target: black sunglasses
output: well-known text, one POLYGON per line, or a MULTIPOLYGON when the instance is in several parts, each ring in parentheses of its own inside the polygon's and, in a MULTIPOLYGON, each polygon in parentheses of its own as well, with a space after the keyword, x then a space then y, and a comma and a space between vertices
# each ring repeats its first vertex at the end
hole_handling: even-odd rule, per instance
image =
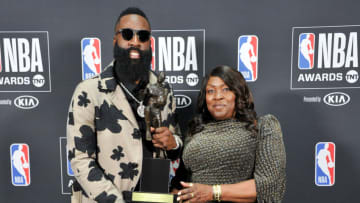
POLYGON ((116 32, 116 34, 121 33, 124 40, 130 41, 134 36, 134 32, 138 37, 139 41, 143 42, 147 42, 150 38, 151 32, 147 30, 135 30, 128 28, 123 28, 125 29, 120 29, 120 30, 116 32))

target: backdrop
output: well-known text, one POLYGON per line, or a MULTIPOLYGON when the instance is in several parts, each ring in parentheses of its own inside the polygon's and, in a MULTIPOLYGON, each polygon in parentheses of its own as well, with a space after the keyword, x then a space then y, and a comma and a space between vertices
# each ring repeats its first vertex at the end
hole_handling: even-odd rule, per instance
POLYGON ((69 187, 73 178, 66 157, 66 123, 68 106, 74 89, 77 83, 100 72, 112 59, 112 40, 114 23, 120 12, 129 6, 140 6, 149 17, 153 31, 152 43, 154 59, 152 68, 156 71, 165 71, 168 80, 174 88, 177 99, 179 120, 184 131, 187 122, 193 115, 200 82, 204 75, 217 65, 226 64, 242 72, 248 81, 255 98, 255 106, 259 115, 274 114, 281 123, 287 155, 287 187, 284 202, 358 202, 359 177, 360 165, 358 122, 360 96, 358 76, 358 34, 360 30, 360 2, 355 0, 319 0, 315 1, 303 0, 196 0, 121 0, 96 1, 92 0, 62 1, 49 0, 2 0, 0 4, 0 152, 0 202, 70 202, 69 187))

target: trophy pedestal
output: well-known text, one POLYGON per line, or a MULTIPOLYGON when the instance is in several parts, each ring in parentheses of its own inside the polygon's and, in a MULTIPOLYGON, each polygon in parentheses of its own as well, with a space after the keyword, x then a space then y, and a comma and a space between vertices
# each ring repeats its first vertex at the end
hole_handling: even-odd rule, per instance
POLYGON ((126 202, 151 202, 172 203, 176 203, 176 195, 169 194, 169 183, 170 163, 170 159, 162 159, 144 158, 143 163, 143 167, 142 176, 140 180, 140 191, 133 192, 129 192, 123 195, 126 202))

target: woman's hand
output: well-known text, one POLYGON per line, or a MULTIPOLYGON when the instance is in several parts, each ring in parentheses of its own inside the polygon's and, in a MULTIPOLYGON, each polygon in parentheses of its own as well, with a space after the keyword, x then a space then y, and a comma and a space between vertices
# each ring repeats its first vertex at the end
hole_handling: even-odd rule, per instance
POLYGON ((201 202, 199 203, 210 201, 213 199, 213 194, 212 187, 213 186, 209 185, 194 183, 189 183, 181 182, 181 185, 185 188, 178 192, 178 196, 177 201, 185 201, 185 203, 190 203, 201 202))

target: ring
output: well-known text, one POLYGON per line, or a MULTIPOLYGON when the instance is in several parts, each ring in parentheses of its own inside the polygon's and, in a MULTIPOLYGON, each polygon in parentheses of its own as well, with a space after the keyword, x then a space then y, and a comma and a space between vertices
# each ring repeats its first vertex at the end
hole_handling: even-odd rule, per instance
POLYGON ((193 183, 189 183, 189 186, 192 187, 193 187, 193 183))
POLYGON ((194 193, 191 193, 191 197, 194 198, 195 194, 194 196, 194 193))

